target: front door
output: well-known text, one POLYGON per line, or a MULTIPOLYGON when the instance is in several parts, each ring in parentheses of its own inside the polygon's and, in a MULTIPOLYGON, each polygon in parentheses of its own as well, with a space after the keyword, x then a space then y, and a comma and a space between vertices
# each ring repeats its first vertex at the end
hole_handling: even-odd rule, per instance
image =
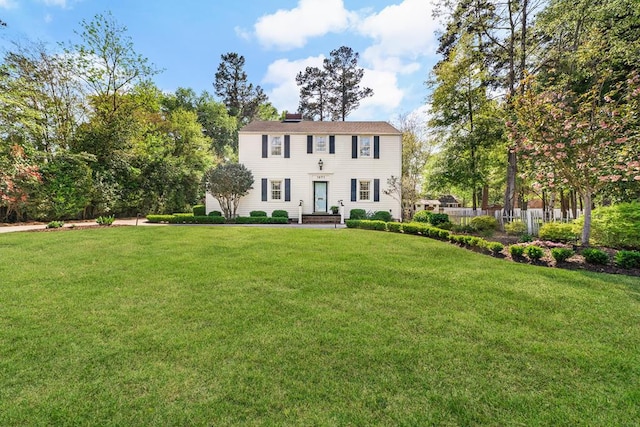
POLYGON ((322 212, 327 213, 327 182, 323 182, 315 181, 314 184, 314 212, 322 212))

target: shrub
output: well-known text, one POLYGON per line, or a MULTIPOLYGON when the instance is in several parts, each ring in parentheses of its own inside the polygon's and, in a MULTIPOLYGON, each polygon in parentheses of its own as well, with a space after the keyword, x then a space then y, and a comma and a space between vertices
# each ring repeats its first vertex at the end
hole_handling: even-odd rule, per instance
POLYGON ((498 227, 498 222, 496 218, 492 216, 486 215, 483 215, 472 218, 470 222, 470 226, 476 231, 483 231, 494 230, 498 227))
POLYGON ((362 220, 367 219, 367 214, 365 210, 363 209, 351 209, 349 218, 352 219, 358 220, 362 220))
POLYGON ((234 220, 236 224, 288 224, 288 218, 277 217, 257 216, 251 216, 249 217, 238 217, 234 220))
POLYGON ((387 211, 376 211, 371 218, 373 220, 377 220, 387 222, 391 222, 392 218, 391 214, 387 211))
POLYGON ((206 216, 206 210, 205 205, 194 205, 192 209, 194 217, 195 216, 206 216))
POLYGON ((221 215, 223 214, 219 211, 216 210, 209 212, 208 216, 219 217, 223 216, 221 215))
POLYGON ((554 242, 568 243, 577 241, 579 237, 575 230, 575 226, 569 223, 553 222, 549 222, 541 225, 539 232, 539 238, 543 240, 548 240, 554 242))
POLYGON ((465 225, 461 225, 453 224, 451 228, 451 230, 457 233, 470 233, 474 232, 474 228, 467 224, 465 225))
POLYGON ((402 228, 403 232, 407 234, 418 234, 419 230, 418 224, 414 223, 403 223, 402 228))
POLYGON ((50 221, 46 226, 47 229, 52 229, 59 228, 63 227, 64 223, 63 221, 50 221))
POLYGON ((516 220, 509 223, 505 224, 504 229, 505 227, 505 232, 509 235, 520 236, 525 234, 528 230, 527 224, 520 220, 516 220))
POLYGON ((499 242, 488 242, 487 246, 486 246, 489 251, 493 254, 496 255, 502 252, 504 248, 503 244, 499 242))
POLYGON ((513 245, 509 247, 509 251, 512 257, 515 258, 522 257, 524 253, 524 247, 519 245, 513 245))
POLYGON ((102 226, 108 226, 112 225, 115 220, 115 216, 113 215, 111 216, 100 216, 96 218, 96 223, 102 226))
MULTIPOLYGON (((592 217, 591 240, 596 244, 608 247, 633 250, 640 250, 640 203, 636 202, 632 203, 623 203, 607 207, 601 207, 593 211, 592 217)), ((581 221, 575 221, 581 224, 581 221)))
POLYGON ((397 233, 401 232, 402 226, 402 224, 398 222, 391 222, 387 223, 387 230, 391 232, 395 232, 397 233))
POLYGON ((534 245, 528 245, 524 250, 525 255, 530 259, 534 261, 536 261, 542 258, 544 254, 544 249, 538 246, 534 245))
POLYGON ((574 251, 572 249, 564 248, 552 248, 551 250, 551 254, 554 259, 558 262, 563 262, 565 261, 574 255, 574 251))
POLYGON ((169 221, 169 222, 173 224, 190 223, 192 222, 194 215, 191 213, 174 213, 169 221))
POLYGON ((173 215, 147 215, 146 218, 148 222, 153 223, 172 222, 170 221, 174 218, 173 215))
POLYGON ((437 236, 439 239, 448 240, 451 233, 449 231, 445 230, 439 230, 438 232, 438 236, 437 236))
POLYGON ((617 252, 615 256, 614 261, 616 265, 622 268, 628 269, 633 268, 640 268, 640 251, 632 251, 622 250, 617 252))
POLYGON ((346 223, 347 228, 359 228, 359 227, 361 220, 355 219, 347 219, 349 220, 345 220, 345 225, 346 223))
POLYGON ((453 226, 453 224, 452 223, 447 221, 448 222, 444 222, 437 224, 431 224, 434 226, 440 229, 447 230, 451 230, 453 226))
POLYGON ((533 241, 533 237, 529 234, 527 233, 525 233, 521 235, 519 241, 524 243, 531 242, 533 241))
POLYGON ((443 224, 448 223, 450 224, 449 218, 447 214, 433 213, 432 213, 429 221, 432 225, 437 226, 439 226, 443 224))
POLYGON ((272 217, 276 217, 287 218, 287 220, 289 216, 288 211, 284 210, 274 210, 272 213, 272 217))
POLYGON ((418 211, 413 217, 413 221, 426 223, 430 223, 430 219, 432 214, 432 212, 424 210, 420 211, 418 211))
POLYGON ((251 216, 249 217, 267 217, 267 213, 264 211, 258 210, 254 210, 256 211, 251 211, 249 215, 251 216))
POLYGON ((386 231, 386 222, 377 220, 361 220, 359 224, 359 228, 365 229, 382 231, 386 231))
POLYGON ((609 261, 609 257, 607 253, 599 249, 595 248, 587 248, 582 251, 582 255, 583 255, 587 263, 592 264, 607 265, 609 261))
POLYGON ((193 219, 193 223, 196 224, 221 224, 225 223, 226 219, 221 216, 208 216, 202 215, 204 216, 194 216, 193 219))

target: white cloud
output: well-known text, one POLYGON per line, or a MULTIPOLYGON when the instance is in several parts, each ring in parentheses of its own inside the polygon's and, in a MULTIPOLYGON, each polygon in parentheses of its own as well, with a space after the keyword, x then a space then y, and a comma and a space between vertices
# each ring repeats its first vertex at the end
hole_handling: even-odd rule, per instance
POLYGON ((48 6, 57 6, 62 8, 66 8, 67 6, 67 0, 43 0, 43 3, 48 6))
POLYGON ((307 66, 316 67, 321 67, 325 56, 320 55, 316 57, 310 57, 303 59, 294 61, 290 61, 286 59, 279 59, 269 65, 265 76, 263 79, 263 83, 274 86, 267 94, 273 105, 280 111, 286 110, 290 112, 297 111, 299 100, 299 88, 296 83, 295 78, 299 71, 303 71, 307 66))
POLYGON ((246 41, 249 41, 251 38, 251 33, 242 27, 238 26, 234 27, 234 32, 235 32, 237 36, 246 41))
POLYGON ((376 69, 388 70, 403 73, 412 73, 421 67, 416 60, 435 51, 436 38, 435 31, 439 26, 436 20, 432 19, 432 7, 431 2, 424 0, 405 0, 399 4, 388 6, 378 13, 369 16, 361 20, 358 24, 358 32, 375 40, 374 44, 365 50, 362 57, 376 69))
POLYGON ((359 86, 373 88, 374 95, 361 101, 359 109, 355 111, 347 118, 350 120, 388 120, 400 105, 404 97, 404 93, 398 86, 398 81, 395 73, 381 70, 365 69, 363 80, 359 86))
POLYGON ((5 9, 11 9, 17 7, 17 3, 12 0, 0 0, 0 8, 5 9))
POLYGON ((260 43, 266 47, 274 47, 279 49, 286 50, 303 47, 309 38, 322 36, 328 33, 344 31, 355 18, 355 14, 345 9, 342 0, 300 0, 297 6, 290 10, 279 10, 270 15, 263 16, 254 24, 255 33, 260 43))

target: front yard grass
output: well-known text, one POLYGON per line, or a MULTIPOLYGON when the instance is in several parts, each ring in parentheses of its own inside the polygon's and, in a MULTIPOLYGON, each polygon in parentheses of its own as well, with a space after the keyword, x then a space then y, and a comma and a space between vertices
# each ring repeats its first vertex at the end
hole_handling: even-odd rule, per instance
POLYGON ((55 233, 11 233, 0 237, 0 425, 568 425, 637 425, 640 414, 640 282, 635 278, 513 264, 425 238, 360 230, 330 230, 206 227, 123 227, 55 233))

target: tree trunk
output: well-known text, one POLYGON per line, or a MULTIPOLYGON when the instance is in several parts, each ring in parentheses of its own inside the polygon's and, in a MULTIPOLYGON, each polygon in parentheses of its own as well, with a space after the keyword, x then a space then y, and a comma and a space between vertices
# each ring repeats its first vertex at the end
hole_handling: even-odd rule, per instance
POLYGON ((591 190, 588 189, 584 191, 583 199, 584 203, 584 223, 581 240, 582 240, 582 245, 587 245, 589 244, 591 229, 591 221, 592 201, 592 197, 591 190))

